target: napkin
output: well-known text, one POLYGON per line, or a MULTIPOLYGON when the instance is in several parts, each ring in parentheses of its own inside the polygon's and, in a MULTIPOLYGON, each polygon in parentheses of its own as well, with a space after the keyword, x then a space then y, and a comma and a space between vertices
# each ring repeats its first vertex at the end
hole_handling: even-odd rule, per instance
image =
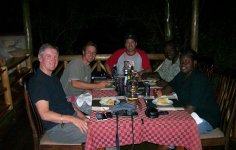
POLYGON ((86 102, 90 107, 92 104, 92 95, 89 93, 85 93, 80 95, 76 98, 76 103, 78 107, 81 107, 83 104, 84 103, 86 102))
POLYGON ((197 124, 199 124, 203 122, 203 119, 199 117, 197 113, 193 112, 192 114, 191 112, 191 115, 197 124))

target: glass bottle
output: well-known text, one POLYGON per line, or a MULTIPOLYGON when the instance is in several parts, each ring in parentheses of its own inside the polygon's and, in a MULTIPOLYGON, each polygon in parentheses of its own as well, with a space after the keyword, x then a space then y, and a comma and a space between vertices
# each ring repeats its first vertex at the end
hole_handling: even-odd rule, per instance
POLYGON ((124 69, 124 79, 125 77, 124 82, 125 87, 127 85, 128 77, 128 69, 124 69))
POLYGON ((117 68, 115 64, 112 69, 112 77, 114 80, 117 75, 117 68))

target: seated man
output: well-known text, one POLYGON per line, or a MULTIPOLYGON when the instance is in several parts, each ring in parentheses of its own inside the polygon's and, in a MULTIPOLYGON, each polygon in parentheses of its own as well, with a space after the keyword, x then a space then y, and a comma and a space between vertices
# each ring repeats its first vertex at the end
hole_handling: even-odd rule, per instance
POLYGON ((180 72, 179 63, 180 65, 179 58, 179 53, 178 48, 176 44, 173 40, 169 40, 171 41, 167 41, 164 46, 164 51, 166 59, 163 61, 161 65, 157 68, 156 72, 158 72, 162 80, 169 82, 180 72))
POLYGON ((105 64, 105 69, 106 67, 107 72, 111 77, 112 75, 112 69, 115 65, 117 69, 117 74, 121 74, 120 75, 124 74, 123 69, 124 65, 124 61, 127 61, 134 66, 134 70, 138 72, 140 75, 145 72, 152 72, 152 70, 149 59, 148 58, 146 53, 142 50, 136 48, 137 44, 137 41, 135 36, 131 34, 125 37, 125 48, 119 49, 112 54, 107 60, 105 64))
MULTIPOLYGON (((94 89, 104 88, 110 84, 106 81, 102 81, 94 83, 91 83, 91 72, 92 72, 91 68, 89 64, 95 59, 97 50, 96 49, 96 45, 92 42, 88 42, 84 47, 82 53, 82 58, 80 58, 70 61, 70 62, 66 67, 60 79, 62 85, 67 97, 72 96, 78 96, 82 94, 87 90, 94 89)), ((89 114, 91 109, 92 108, 86 104, 88 103, 84 103, 79 109, 83 112, 87 114, 89 114)))
POLYGON ((53 46, 49 44, 43 44, 39 50, 38 57, 40 64, 39 68, 34 75, 29 81, 29 94, 32 101, 35 105, 40 117, 43 121, 43 127, 48 137, 54 141, 73 144, 85 142, 87 129, 88 129, 86 120, 84 118, 80 118, 80 114, 74 115, 74 110, 77 112, 76 108, 73 109, 72 104, 66 101, 66 97, 61 84, 58 78, 54 75, 52 73, 57 66, 58 62, 58 55, 59 55, 57 47, 53 46))
POLYGON ((198 124, 199 133, 202 134, 207 133, 215 128, 219 125, 219 120, 220 116, 219 109, 217 105, 212 86, 211 85, 206 75, 194 68, 196 64, 196 52, 192 50, 186 50, 181 53, 180 58, 180 68, 181 72, 177 74, 177 76, 167 85, 161 90, 157 91, 157 95, 159 96, 170 93, 174 91, 177 95, 179 100, 183 103, 186 111, 193 115, 192 113, 196 114, 202 119, 198 124))

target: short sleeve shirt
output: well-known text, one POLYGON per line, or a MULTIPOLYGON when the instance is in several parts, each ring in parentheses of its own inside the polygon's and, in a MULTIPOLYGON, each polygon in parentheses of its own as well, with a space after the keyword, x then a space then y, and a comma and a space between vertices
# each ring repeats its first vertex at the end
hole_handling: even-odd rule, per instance
POLYGON ((151 68, 150 61, 148 58, 147 54, 142 50, 138 49, 136 49, 136 53, 133 55, 128 55, 125 48, 121 49, 120 49, 113 53, 110 58, 106 61, 106 63, 111 69, 115 64, 117 68, 117 73, 119 74, 123 74, 124 61, 128 61, 133 64, 134 64, 134 70, 138 71, 139 72, 143 70, 151 68))
MULTIPOLYGON (((67 102, 66 97, 59 79, 58 77, 53 75, 51 76, 49 76, 41 71, 39 68, 34 75, 29 81, 29 94, 31 99, 33 103, 37 103, 39 100, 43 100, 48 101, 49 105, 49 110, 53 111, 54 112, 66 115, 73 115, 74 111, 72 106, 71 103, 67 102)), ((48 130, 58 124, 56 123, 55 123, 47 121, 43 121, 43 126, 45 130, 48 130)))
POLYGON ((186 79, 185 78, 183 73, 181 71, 170 83, 170 85, 177 94, 177 95, 179 99, 185 106, 190 105, 194 106, 196 110, 195 111, 200 117, 208 121, 213 127, 217 127, 219 125, 219 121, 220 117, 218 105, 217 105, 214 92, 212 87, 208 79, 204 74, 197 70, 193 70, 190 76, 186 79))
POLYGON ((179 67, 180 64, 179 57, 176 62, 173 64, 172 65, 172 60, 166 59, 164 61, 161 65, 157 72, 158 72, 162 79, 168 82, 169 82, 180 72, 180 68, 179 67))
POLYGON ((74 80, 79 80, 81 81, 90 83, 91 81, 91 73, 92 71, 90 66, 86 64, 83 63, 82 58, 78 58, 80 59, 73 60, 68 64, 64 70, 64 71, 60 79, 61 82, 64 90, 66 94, 66 96, 74 96, 82 94, 85 91, 82 89, 80 89, 72 87, 71 81, 74 80))

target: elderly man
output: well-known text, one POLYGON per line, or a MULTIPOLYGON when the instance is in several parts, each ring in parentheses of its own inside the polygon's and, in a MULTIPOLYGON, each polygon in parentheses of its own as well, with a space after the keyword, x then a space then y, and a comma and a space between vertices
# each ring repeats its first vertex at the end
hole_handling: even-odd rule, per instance
POLYGON ((136 48, 137 46, 137 40, 135 36, 131 34, 130 34, 125 37, 125 48, 119 49, 112 54, 110 58, 106 61, 105 66, 108 74, 111 75, 112 75, 112 69, 115 65, 116 66, 118 75, 119 74, 123 74, 124 61, 127 61, 134 66, 134 70, 135 70, 141 74, 145 72, 151 72, 152 70, 149 59, 148 58, 146 53, 142 50, 136 48))
POLYGON ((40 64, 39 68, 34 75, 29 81, 29 91, 30 97, 32 101, 35 105, 38 112, 40 116, 43 121, 43 126, 45 130, 45 134, 48 134, 49 138, 53 140, 58 142, 71 143, 71 144, 76 143, 80 143, 85 142, 87 129, 88 129, 86 120, 81 118, 77 115, 73 115, 76 110, 75 106, 73 110, 72 104, 66 101, 66 97, 59 79, 54 75, 52 73, 57 66, 58 62, 58 57, 59 55, 57 47, 53 46, 49 44, 43 44, 39 50, 38 57, 40 64))

